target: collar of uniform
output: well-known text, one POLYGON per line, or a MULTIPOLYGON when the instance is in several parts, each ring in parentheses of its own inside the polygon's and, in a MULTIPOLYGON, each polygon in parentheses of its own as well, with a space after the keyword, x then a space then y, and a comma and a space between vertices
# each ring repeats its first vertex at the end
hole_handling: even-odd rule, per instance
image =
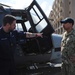
POLYGON ((3 28, 1 28, 2 32, 6 34, 10 34, 10 32, 5 32, 3 28))
POLYGON ((67 37, 73 33, 74 29, 72 29, 71 32, 67 33, 67 31, 65 35, 67 37))

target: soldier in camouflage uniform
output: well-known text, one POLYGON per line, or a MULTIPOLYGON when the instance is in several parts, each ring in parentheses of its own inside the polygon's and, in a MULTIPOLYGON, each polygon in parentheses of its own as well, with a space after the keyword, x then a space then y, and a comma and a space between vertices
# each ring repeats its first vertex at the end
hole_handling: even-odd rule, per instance
POLYGON ((63 63, 62 64, 62 68, 61 72, 62 70, 62 75, 75 75, 75 30, 73 29, 74 21, 72 18, 67 18, 61 21, 62 25, 63 23, 63 27, 66 31, 63 35, 61 45, 62 59, 63 63))

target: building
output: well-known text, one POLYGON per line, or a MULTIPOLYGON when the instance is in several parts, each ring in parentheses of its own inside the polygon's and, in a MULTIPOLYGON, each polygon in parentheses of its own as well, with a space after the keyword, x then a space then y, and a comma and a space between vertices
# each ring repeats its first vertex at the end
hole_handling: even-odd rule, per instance
MULTIPOLYGON (((75 9, 74 8, 75 4, 75 0, 55 0, 52 7, 52 11, 50 12, 49 19, 51 23, 52 24, 54 29, 56 30, 54 31, 58 34, 62 34, 65 30, 64 31, 62 24, 61 26, 60 20, 61 20, 67 17, 71 17, 75 19, 75 9)), ((75 29, 75 24, 74 27, 75 29)))

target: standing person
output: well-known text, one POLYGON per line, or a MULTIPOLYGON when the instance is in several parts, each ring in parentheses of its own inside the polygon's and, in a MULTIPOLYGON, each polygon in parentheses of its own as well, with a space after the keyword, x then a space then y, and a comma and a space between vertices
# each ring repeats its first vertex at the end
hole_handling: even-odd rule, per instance
POLYGON ((66 32, 63 34, 61 45, 62 59, 63 64, 62 65, 62 75, 75 75, 75 30, 73 29, 74 21, 73 19, 68 17, 68 18, 63 19, 65 20, 61 20, 61 24, 63 24, 63 28, 64 28, 66 32))
POLYGON ((26 32, 20 33, 14 30, 16 26, 16 18, 14 16, 10 15, 5 15, 5 17, 3 19, 3 24, 1 28, 0 29, 0 75, 15 75, 15 70, 14 55, 13 56, 16 45, 16 40, 20 37, 26 37, 24 38, 30 37, 28 38, 35 37, 42 37, 42 34, 40 33, 32 33, 26 32))

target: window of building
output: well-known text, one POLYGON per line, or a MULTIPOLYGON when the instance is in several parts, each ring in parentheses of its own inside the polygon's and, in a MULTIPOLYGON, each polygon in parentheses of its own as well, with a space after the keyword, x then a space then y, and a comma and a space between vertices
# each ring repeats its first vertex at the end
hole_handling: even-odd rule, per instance
POLYGON ((71 3, 71 1, 69 1, 69 6, 71 3))
POLYGON ((60 0, 60 4, 62 4, 62 0, 60 0))
POLYGON ((69 14, 71 14, 71 11, 69 11, 69 14))

